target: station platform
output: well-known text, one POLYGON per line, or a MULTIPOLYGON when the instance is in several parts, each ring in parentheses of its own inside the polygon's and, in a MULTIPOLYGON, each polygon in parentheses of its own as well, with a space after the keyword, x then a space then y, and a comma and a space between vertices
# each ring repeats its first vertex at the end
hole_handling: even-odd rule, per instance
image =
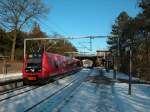
POLYGON ((14 80, 18 80, 22 79, 22 73, 10 73, 6 74, 0 74, 0 83, 8 82, 14 80))

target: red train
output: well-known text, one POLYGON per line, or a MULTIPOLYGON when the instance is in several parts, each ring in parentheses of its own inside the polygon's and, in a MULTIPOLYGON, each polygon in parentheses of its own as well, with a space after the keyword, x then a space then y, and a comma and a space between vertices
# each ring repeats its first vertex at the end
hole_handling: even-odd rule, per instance
POLYGON ((29 54, 25 60, 24 59, 23 69, 22 67, 23 78, 23 82, 24 84, 37 83, 42 83, 42 84, 47 82, 48 80, 54 76, 63 75, 61 74, 67 73, 73 71, 79 70, 81 65, 79 60, 74 58, 64 56, 57 54, 56 54, 45 52, 41 53, 39 53, 29 54))

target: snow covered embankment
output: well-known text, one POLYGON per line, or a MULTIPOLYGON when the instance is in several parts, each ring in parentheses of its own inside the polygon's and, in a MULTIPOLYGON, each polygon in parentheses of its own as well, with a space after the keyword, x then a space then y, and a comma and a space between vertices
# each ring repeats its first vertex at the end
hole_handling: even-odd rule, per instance
MULTIPOLYGON (((116 104, 119 111, 122 112, 150 112, 150 85, 146 84, 132 84, 132 95, 128 95, 128 83, 114 83, 114 85, 112 87, 112 91, 115 98, 114 99, 115 104, 116 104)), ((123 73, 117 73, 117 79, 121 79, 128 80, 129 76, 123 73)), ((110 72, 107 72, 103 70, 104 76, 105 76, 112 79, 113 77, 113 72, 111 69, 110 72)), ((136 78, 132 78, 134 81, 139 79, 136 78)))
POLYGON ((150 112, 150 85, 140 84, 132 84, 132 95, 128 95, 128 84, 124 83, 116 83, 114 86, 114 93, 113 93, 115 97, 115 102, 117 105, 119 111, 122 112, 150 112))

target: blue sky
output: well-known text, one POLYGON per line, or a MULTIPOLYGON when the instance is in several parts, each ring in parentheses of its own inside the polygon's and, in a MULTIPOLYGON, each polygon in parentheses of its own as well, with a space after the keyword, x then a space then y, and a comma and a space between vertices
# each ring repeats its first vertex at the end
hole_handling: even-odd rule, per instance
MULTIPOLYGON (((139 13, 140 9, 138 8, 137 3, 138 0, 45 0, 45 1, 51 8, 51 10, 46 19, 42 21, 41 25, 42 31, 47 32, 49 35, 53 32, 57 32, 65 36, 75 36, 102 35, 102 36, 106 35, 110 35, 111 29, 112 24, 115 22, 115 18, 119 15, 120 12, 125 11, 131 16, 135 16, 139 13)), ((107 39, 94 39, 93 42, 93 47, 94 51, 97 49, 102 49, 107 47, 106 40, 107 39)), ((77 45, 77 44, 78 43, 74 44, 77 45)))

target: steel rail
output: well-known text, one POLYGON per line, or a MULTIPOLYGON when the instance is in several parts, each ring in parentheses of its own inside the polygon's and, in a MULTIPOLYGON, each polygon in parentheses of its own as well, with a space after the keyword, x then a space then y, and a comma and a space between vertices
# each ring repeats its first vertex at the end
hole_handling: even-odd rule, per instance
MULTIPOLYGON (((57 94, 70 86, 73 82, 78 81, 76 80, 80 77, 78 75, 78 77, 71 81, 70 83, 59 89, 55 92, 45 98, 39 102, 35 104, 23 112, 28 112, 37 106, 41 104, 45 101, 49 99, 57 94)), ((92 72, 90 71, 89 71, 88 75, 92 72)))
POLYGON ((0 95, 8 94, 8 93, 12 92, 23 89, 27 87, 30 87, 28 86, 22 86, 15 88, 1 92, 0 91, 0 95))
MULTIPOLYGON (((9 96, 5 98, 2 98, 0 99, 0 103, 1 101, 9 99, 13 97, 16 97, 17 96, 28 92, 33 90, 44 86, 49 85, 53 83, 49 83, 45 85, 39 86, 38 87, 34 87, 28 90, 20 92, 14 95, 11 96, 9 96)), ((62 76, 62 77, 57 78, 57 81, 58 79, 66 78, 62 76)), ((68 75, 74 74, 73 73, 70 73, 70 74, 68 73, 68 75)), ((15 92, 12 90, 12 92, 15 92)), ((5 94, 2 94, 1 96, 5 94)), ((16 91, 18 91, 16 90, 16 91)), ((53 82, 54 83, 54 82, 53 82)), ((9 93, 9 92, 8 92, 9 93)), ((11 93, 11 92, 10 92, 11 93)), ((7 94, 7 93, 6 93, 7 94)))

